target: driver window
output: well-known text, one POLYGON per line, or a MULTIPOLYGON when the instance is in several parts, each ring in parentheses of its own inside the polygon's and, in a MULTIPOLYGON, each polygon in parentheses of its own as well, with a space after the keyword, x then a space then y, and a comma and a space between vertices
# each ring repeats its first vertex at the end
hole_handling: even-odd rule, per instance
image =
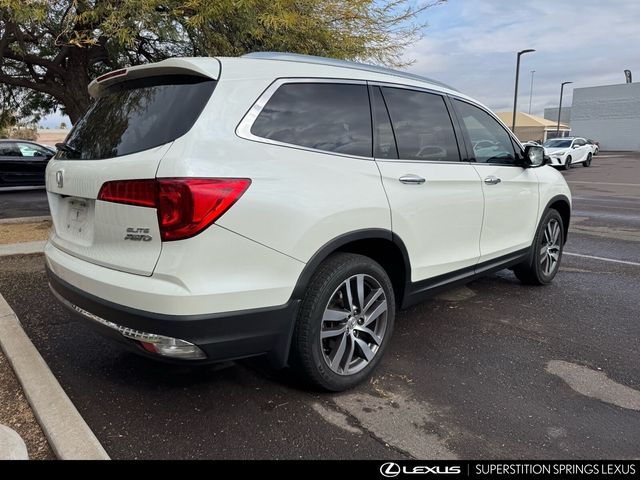
POLYGON ((47 157, 47 151, 40 147, 36 145, 24 143, 18 143, 18 146, 23 157, 47 157))
POLYGON ((399 158, 405 160, 413 160, 459 162, 460 156, 452 123, 443 96, 420 91, 389 87, 383 87, 382 91, 391 120, 396 140, 399 158))
POLYGON ((511 137, 499 123, 490 115, 481 109, 465 102, 455 99, 454 101, 458 112, 463 124, 467 131, 474 150, 475 161, 481 163, 493 163, 510 165, 516 163, 516 158, 511 137))

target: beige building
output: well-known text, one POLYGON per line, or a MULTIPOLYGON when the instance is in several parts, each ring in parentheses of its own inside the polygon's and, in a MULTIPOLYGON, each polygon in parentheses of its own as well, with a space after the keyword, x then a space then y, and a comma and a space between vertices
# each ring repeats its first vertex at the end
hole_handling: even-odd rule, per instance
MULTIPOLYGON (((523 142, 532 140, 535 141, 545 141, 556 136, 557 122, 552 121, 538 116, 532 115, 522 112, 517 112, 516 117, 515 133, 519 140, 523 142)), ((496 115, 510 128, 512 124, 513 112, 497 112, 496 115)), ((560 136, 565 136, 569 135, 571 128, 567 124, 560 123, 560 136)))

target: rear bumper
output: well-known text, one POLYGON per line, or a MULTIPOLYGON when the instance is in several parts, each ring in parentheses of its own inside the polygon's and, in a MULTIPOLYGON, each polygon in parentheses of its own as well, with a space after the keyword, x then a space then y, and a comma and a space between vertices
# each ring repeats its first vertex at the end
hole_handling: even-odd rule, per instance
POLYGON ((292 300, 280 306, 206 315, 168 315, 140 310, 116 304, 83 291, 64 281, 47 267, 47 271, 50 287, 57 296, 64 300, 63 304, 69 308, 70 304, 116 325, 150 333, 186 340, 198 346, 207 355, 205 360, 173 360, 167 357, 160 357, 147 352, 135 341, 123 336, 115 330, 107 327, 72 308, 73 312, 88 325, 136 352, 155 359, 194 364, 216 362, 266 354, 273 365, 277 367, 286 366, 292 330, 300 300, 292 300))

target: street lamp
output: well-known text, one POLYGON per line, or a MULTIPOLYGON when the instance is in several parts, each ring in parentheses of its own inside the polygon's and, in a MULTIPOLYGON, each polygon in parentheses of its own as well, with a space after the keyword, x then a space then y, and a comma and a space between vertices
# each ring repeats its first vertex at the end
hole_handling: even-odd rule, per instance
POLYGON ((535 70, 532 70, 531 72, 531 76, 530 95, 529 108, 528 113, 531 114, 532 98, 533 85, 535 70))
POLYGON ((513 111, 512 126, 512 130, 515 134, 516 113, 517 107, 518 83, 519 79, 520 59, 521 55, 528 53, 535 52, 535 49, 526 49, 518 52, 517 55, 516 76, 515 81, 514 104, 513 111))
POLYGON ((560 123, 562 106, 563 92, 564 87, 565 85, 573 83, 572 81, 566 81, 568 82, 564 82, 561 84, 560 103, 559 101, 558 118, 557 123, 556 138, 560 137, 559 136, 560 123))

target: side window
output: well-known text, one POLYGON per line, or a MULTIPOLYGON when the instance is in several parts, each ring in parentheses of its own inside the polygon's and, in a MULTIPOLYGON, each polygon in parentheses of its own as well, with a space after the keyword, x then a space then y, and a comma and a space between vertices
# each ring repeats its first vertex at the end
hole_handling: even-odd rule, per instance
POLYGON ((461 161, 452 123, 444 99, 440 95, 417 91, 383 86, 382 91, 389 111, 397 144, 399 158, 408 160, 461 161))
POLYGON ((389 115, 381 91, 379 87, 372 87, 371 92, 371 100, 374 122, 374 158, 398 159, 396 143, 389 115))
POLYGON ((33 144, 23 143, 18 143, 18 147, 23 157, 44 157, 50 155, 48 151, 43 148, 33 144))
POLYGON ((516 160, 513 144, 510 136, 504 128, 490 115, 481 109, 465 102, 455 99, 453 99, 461 120, 468 133, 473 149, 476 162, 485 163, 514 164, 516 160))
POLYGON ((22 157, 22 154, 20 150, 14 142, 5 142, 0 144, 0 156, 18 157, 22 157))
POLYGON ((258 116, 251 128, 251 133, 256 136, 281 142, 320 150, 358 156, 372 157, 372 132, 368 90, 366 85, 319 83, 289 83, 281 86, 269 100, 258 116))

